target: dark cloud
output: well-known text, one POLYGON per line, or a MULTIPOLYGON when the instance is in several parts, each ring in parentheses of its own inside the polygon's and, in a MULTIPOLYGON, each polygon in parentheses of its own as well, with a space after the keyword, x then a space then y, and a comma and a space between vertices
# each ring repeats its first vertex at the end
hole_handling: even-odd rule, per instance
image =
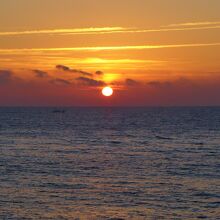
POLYGON ((66 66, 62 65, 58 65, 55 67, 59 70, 66 71, 64 72, 76 73, 81 74, 85 76, 89 76, 92 77, 93 75, 93 74, 88 72, 76 69, 72 69, 66 66))
POLYGON ((82 84, 85 85, 95 87, 101 86, 105 86, 106 84, 104 81, 91 79, 86 77, 78 77, 76 80, 82 84))
POLYGON ((185 77, 180 77, 180 78, 176 80, 176 84, 182 85, 186 85, 193 84, 193 82, 189 79, 185 77))
POLYGON ((71 85, 71 82, 70 81, 58 78, 54 79, 49 82, 56 85, 71 85))
POLYGON ((96 71, 95 74, 100 76, 105 74, 101 71, 96 71))
POLYGON ((40 78, 44 78, 48 77, 48 73, 44 71, 39 70, 35 69, 37 70, 31 70, 35 73, 36 77, 40 78))
POLYGON ((159 88, 168 88, 173 86, 173 83, 169 81, 162 82, 160 81, 151 81, 147 83, 147 85, 152 87, 159 88))
POLYGON ((141 84, 137 81, 132 79, 129 79, 129 78, 125 80, 125 84, 128 86, 135 86, 141 84))
POLYGON ((152 87, 159 88, 168 88, 175 87, 186 86, 193 85, 193 82, 190 80, 184 77, 181 77, 173 81, 151 81, 147 83, 147 85, 152 87))
POLYGON ((91 73, 79 70, 73 69, 73 70, 75 73, 79 73, 85 76, 88 76, 92 77, 94 75, 91 73))
POLYGON ((68 67, 63 65, 56 65, 56 68, 60 70, 66 71, 70 71, 72 70, 68 67))
POLYGON ((11 81, 12 79, 13 74, 12 71, 8 70, 0 70, 0 84, 5 84, 11 81))

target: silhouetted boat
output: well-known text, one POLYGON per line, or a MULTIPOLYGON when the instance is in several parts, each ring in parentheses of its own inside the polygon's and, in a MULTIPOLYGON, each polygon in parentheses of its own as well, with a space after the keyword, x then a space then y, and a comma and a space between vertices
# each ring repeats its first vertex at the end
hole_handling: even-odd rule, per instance
POLYGON ((52 113, 65 113, 67 111, 63 110, 53 110, 52 113))

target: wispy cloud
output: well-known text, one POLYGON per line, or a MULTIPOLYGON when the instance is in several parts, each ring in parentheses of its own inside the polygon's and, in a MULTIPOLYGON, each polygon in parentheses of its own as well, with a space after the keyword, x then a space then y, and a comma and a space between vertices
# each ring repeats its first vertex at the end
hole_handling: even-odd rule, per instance
POLYGON ((191 26, 195 26, 210 25, 219 25, 220 23, 220 21, 204 21, 202 22, 194 22, 180 23, 167 25, 167 26, 172 27, 180 27, 191 26))
POLYGON ((213 29, 219 29, 220 27, 220 21, 212 22, 207 21, 203 22, 191 22, 185 23, 171 24, 158 28, 154 29, 150 29, 133 27, 98 27, 80 28, 58 29, 52 29, 34 30, 14 31, 0 32, 0 36, 9 36, 30 35, 83 35, 87 35, 108 34, 139 33, 161 32, 180 31, 200 30, 213 29))
POLYGON ((100 32, 106 33, 110 32, 126 30, 129 28, 117 27, 91 27, 89 28, 81 28, 63 29, 57 29, 39 30, 32 30, 18 31, 0 32, 0 36, 4 36, 21 35, 25 35, 42 34, 69 34, 67 33, 76 34, 96 34, 100 32))
POLYGON ((92 58, 78 59, 74 59, 74 61, 80 64, 86 64, 84 63, 89 64, 123 64, 140 63, 151 63, 166 62, 168 61, 151 60, 134 59, 105 59, 101 58, 91 57, 92 58))
POLYGON ((31 48, 11 49, 0 49, 0 52, 3 53, 7 53, 11 54, 16 53, 37 52, 42 52, 61 51, 103 51, 126 50, 138 50, 157 49, 176 48, 198 47, 216 46, 220 46, 220 42, 216 42, 214 43, 205 43, 185 44, 178 44, 158 45, 140 45, 132 46, 134 45, 120 46, 114 46, 86 47, 77 47, 57 48, 31 48))
MULTIPOLYGON (((220 29, 220 23, 216 22, 216 25, 210 26, 202 26, 198 26, 198 23, 193 25, 193 23, 187 23, 188 25, 180 24, 171 24, 160 28, 154 29, 148 29, 130 28, 121 28, 121 30, 104 31, 94 32, 89 32, 77 33, 77 34, 116 34, 137 33, 147 33, 162 32, 166 32, 183 31, 202 30, 216 29, 220 29), (188 24, 192 24, 190 25, 188 24), (174 28, 171 28, 172 27, 174 28)), ((67 33, 62 33, 60 34, 67 35, 72 35, 76 34, 71 32, 65 32, 67 33)), ((201 23, 199 24, 201 25, 201 23)))

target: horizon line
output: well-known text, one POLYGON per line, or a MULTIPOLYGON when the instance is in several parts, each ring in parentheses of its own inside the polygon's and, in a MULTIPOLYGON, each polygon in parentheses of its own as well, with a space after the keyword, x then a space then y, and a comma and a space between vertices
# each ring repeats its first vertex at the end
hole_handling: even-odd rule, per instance
POLYGON ((198 107, 216 107, 220 108, 220 104, 218 105, 114 105, 110 106, 106 105, 90 105, 92 106, 86 105, 81 105, 83 106, 77 105, 76 106, 70 105, 63 105, 65 106, 55 105, 48 106, 44 105, 18 105, 20 106, 14 105, 10 105, 12 106, 6 105, 0 106, 0 108, 165 108, 177 108, 181 107, 181 108, 193 107, 197 108, 198 107))

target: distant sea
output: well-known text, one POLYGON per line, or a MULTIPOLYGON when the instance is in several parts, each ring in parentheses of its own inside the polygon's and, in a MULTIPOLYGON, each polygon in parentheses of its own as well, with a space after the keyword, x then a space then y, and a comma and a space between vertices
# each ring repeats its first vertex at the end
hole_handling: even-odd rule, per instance
POLYGON ((113 108, 109 107, 97 108, 0 108, 0 219, 109 219, 156 219, 220 219, 220 107, 209 107, 113 108))

